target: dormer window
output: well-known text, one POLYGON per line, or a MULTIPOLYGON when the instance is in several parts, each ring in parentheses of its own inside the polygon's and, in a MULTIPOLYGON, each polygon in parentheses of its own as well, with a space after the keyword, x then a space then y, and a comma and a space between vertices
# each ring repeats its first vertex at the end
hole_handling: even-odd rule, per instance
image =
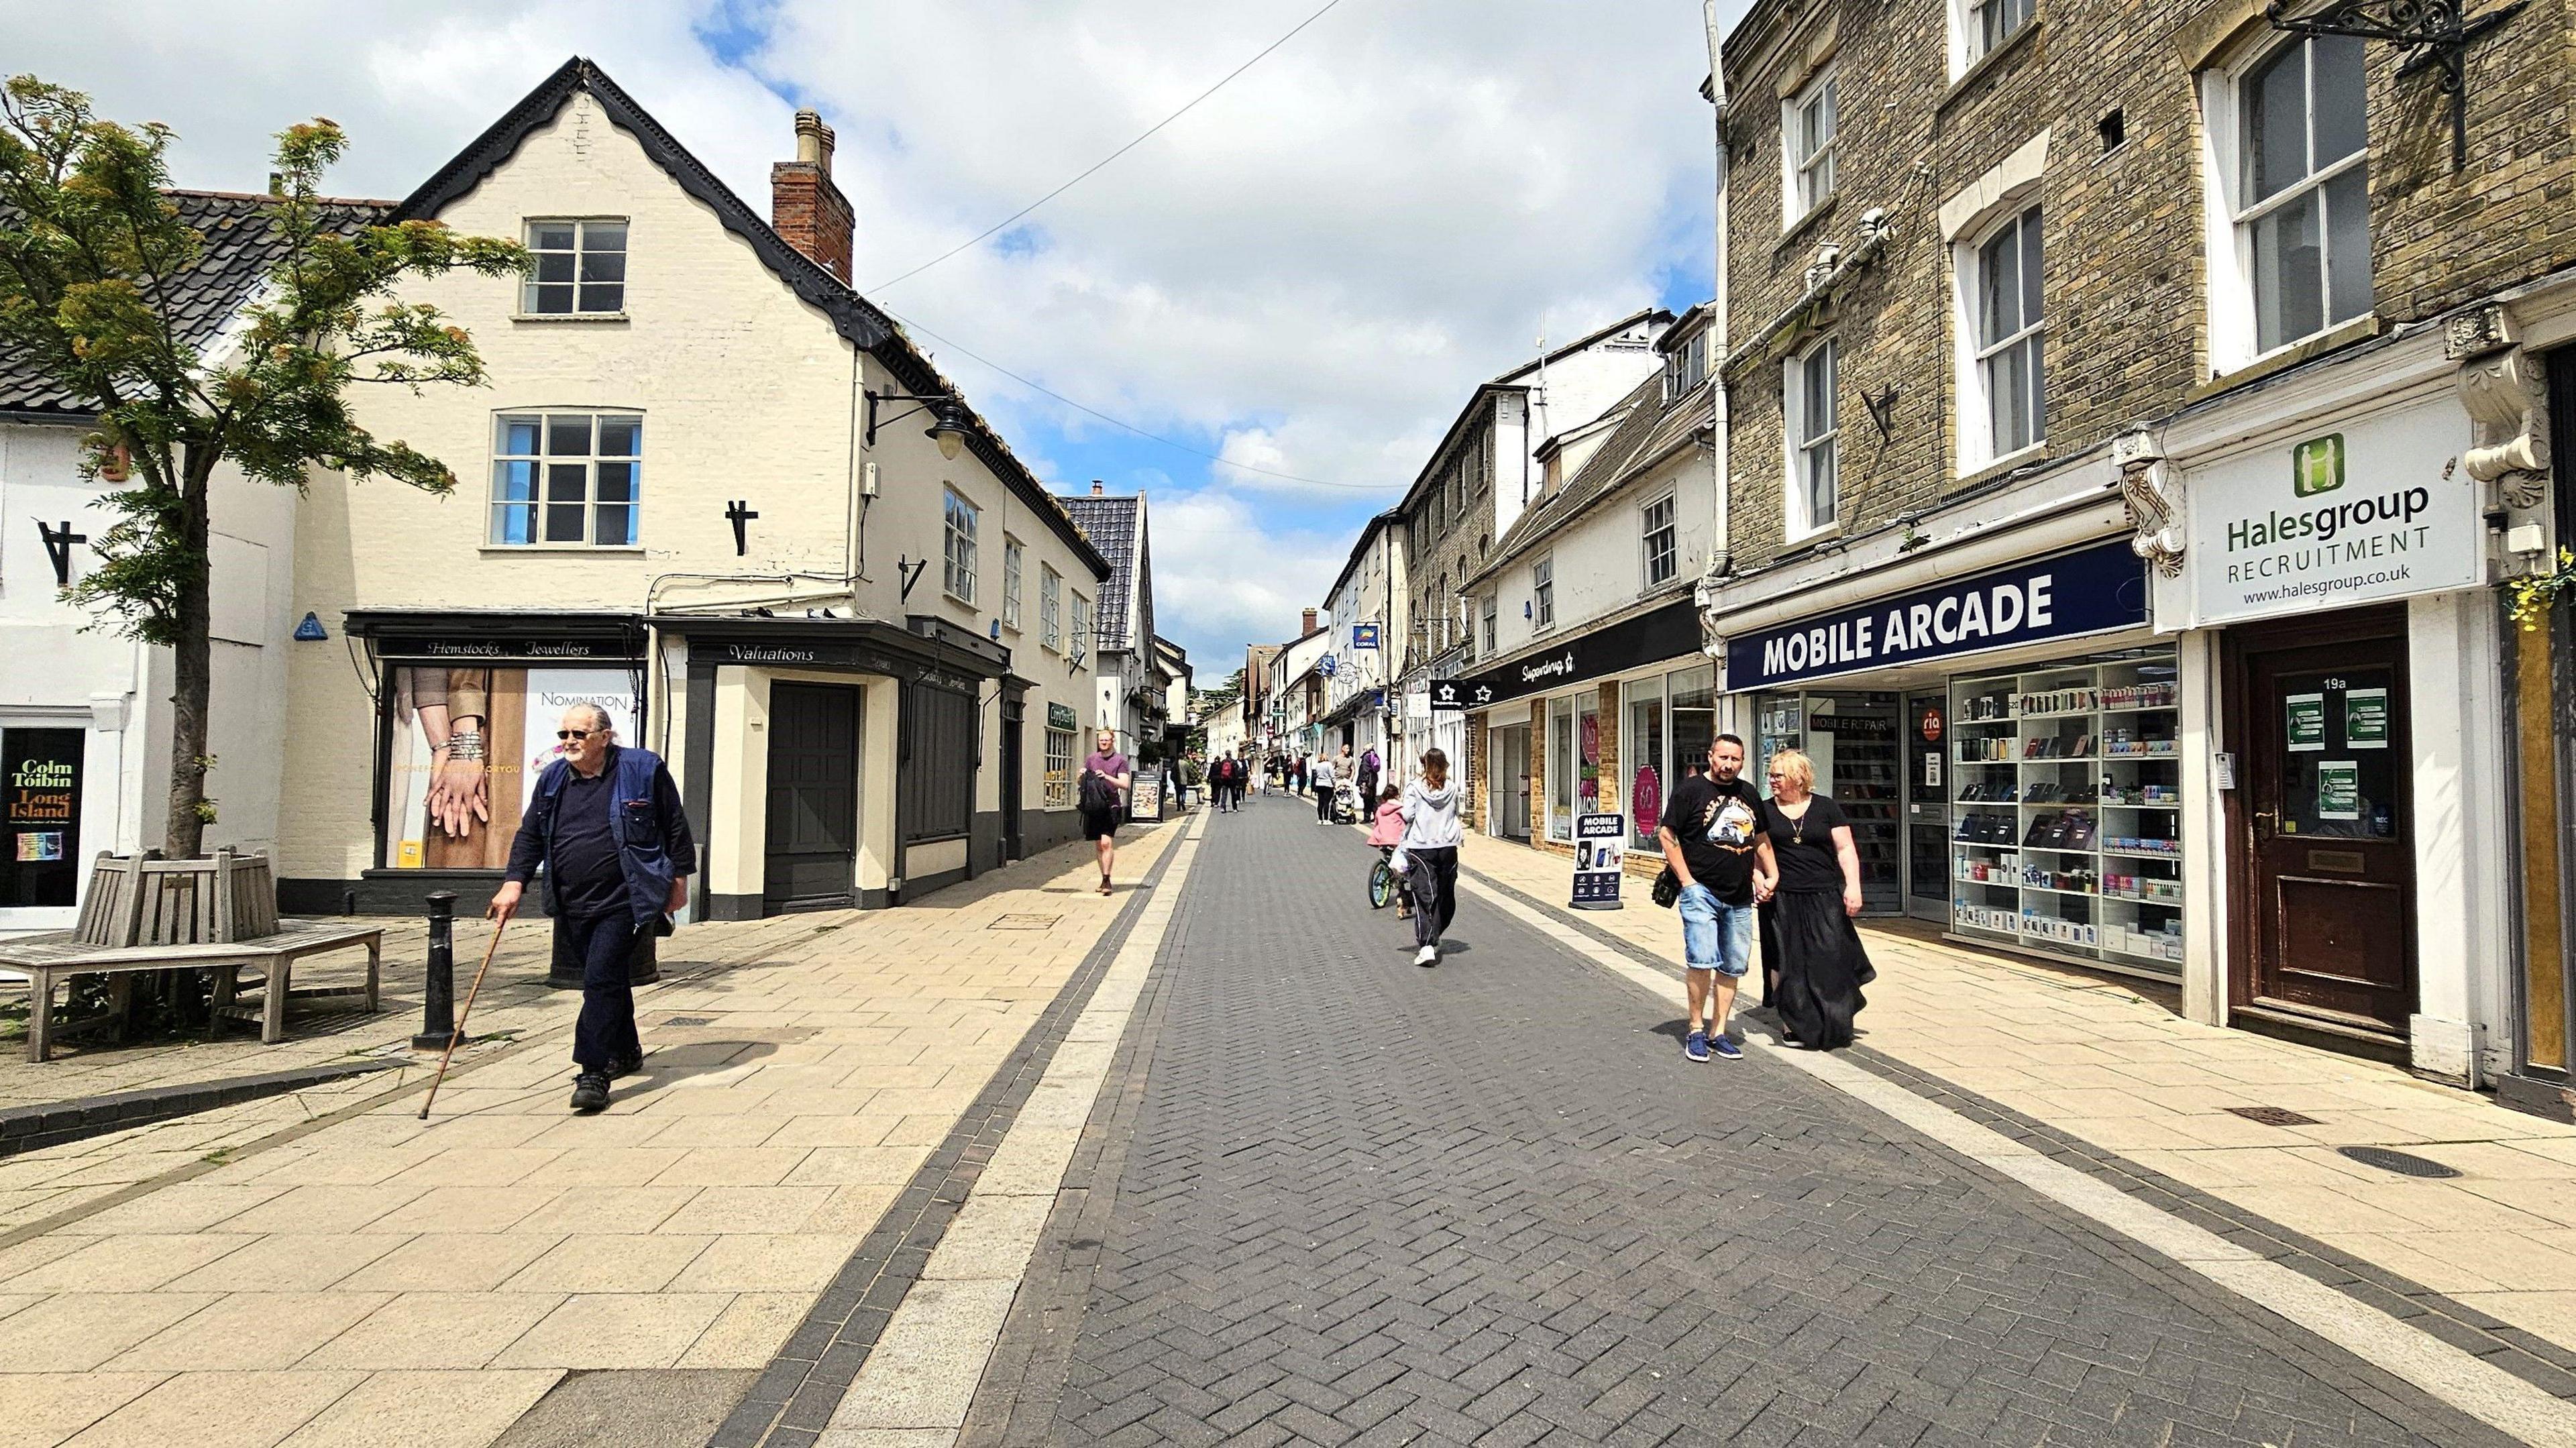
POLYGON ((526 243, 534 259, 534 271, 523 284, 522 313, 529 315, 623 315, 628 222, 623 218, 530 220, 526 225, 526 243))

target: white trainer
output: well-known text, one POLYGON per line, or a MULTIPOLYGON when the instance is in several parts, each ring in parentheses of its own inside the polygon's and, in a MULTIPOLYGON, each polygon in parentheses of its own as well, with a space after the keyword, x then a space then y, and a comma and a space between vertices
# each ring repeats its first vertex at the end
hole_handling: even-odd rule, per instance
POLYGON ((1413 962, 1416 966, 1429 967, 1437 963, 1439 955, 1437 947, 1432 945, 1425 945, 1418 950, 1413 962))

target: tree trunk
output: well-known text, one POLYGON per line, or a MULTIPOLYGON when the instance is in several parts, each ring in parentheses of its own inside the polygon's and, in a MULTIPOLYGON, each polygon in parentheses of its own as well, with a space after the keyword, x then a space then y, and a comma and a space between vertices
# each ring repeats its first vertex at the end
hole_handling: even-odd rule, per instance
POLYGON ((175 592, 176 618, 171 776, 164 850, 171 859, 193 858, 201 853, 205 821, 201 814, 207 770, 208 713, 211 688, 209 486, 216 454, 213 448, 200 445, 185 449, 176 532, 181 543, 175 592))

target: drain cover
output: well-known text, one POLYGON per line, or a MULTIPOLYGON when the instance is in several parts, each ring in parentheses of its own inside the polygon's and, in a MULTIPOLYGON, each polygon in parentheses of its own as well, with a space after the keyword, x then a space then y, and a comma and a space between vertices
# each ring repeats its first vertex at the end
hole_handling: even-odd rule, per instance
POLYGON ((2289 1109, 2269 1106, 2225 1107, 2228 1112, 2261 1124, 2285 1127, 2320 1124, 2317 1119, 2289 1109))
POLYGON ((662 1025, 668 1027, 702 1027, 714 1024, 714 1018, 703 1016, 671 1016, 662 1021, 662 1025))
POLYGON ((2437 1179, 2457 1178, 2463 1175, 2460 1171, 2429 1159, 2385 1148, 2364 1146, 2348 1146, 2337 1149, 2341 1155, 2364 1164, 2410 1177, 2437 1179))
POLYGON ((1060 923, 1061 915, 1025 914, 1010 914, 997 917, 987 928, 994 930, 1048 930, 1060 923))

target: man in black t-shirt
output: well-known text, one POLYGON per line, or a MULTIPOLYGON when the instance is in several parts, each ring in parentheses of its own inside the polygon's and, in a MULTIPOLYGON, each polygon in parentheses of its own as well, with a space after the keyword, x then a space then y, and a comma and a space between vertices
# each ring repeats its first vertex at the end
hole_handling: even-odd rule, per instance
POLYGON ((1666 805, 1657 833, 1666 861, 1683 885, 1676 903, 1684 928, 1686 987, 1690 1017, 1684 1055, 1703 1063, 1713 1054, 1730 1061, 1742 1059, 1741 1048, 1725 1034, 1738 984, 1750 967, 1756 932, 1756 906, 1777 887, 1777 867, 1768 838, 1759 830, 1760 796, 1742 777, 1746 749, 1740 737, 1722 733, 1709 746, 1708 772, 1683 778, 1666 805))

